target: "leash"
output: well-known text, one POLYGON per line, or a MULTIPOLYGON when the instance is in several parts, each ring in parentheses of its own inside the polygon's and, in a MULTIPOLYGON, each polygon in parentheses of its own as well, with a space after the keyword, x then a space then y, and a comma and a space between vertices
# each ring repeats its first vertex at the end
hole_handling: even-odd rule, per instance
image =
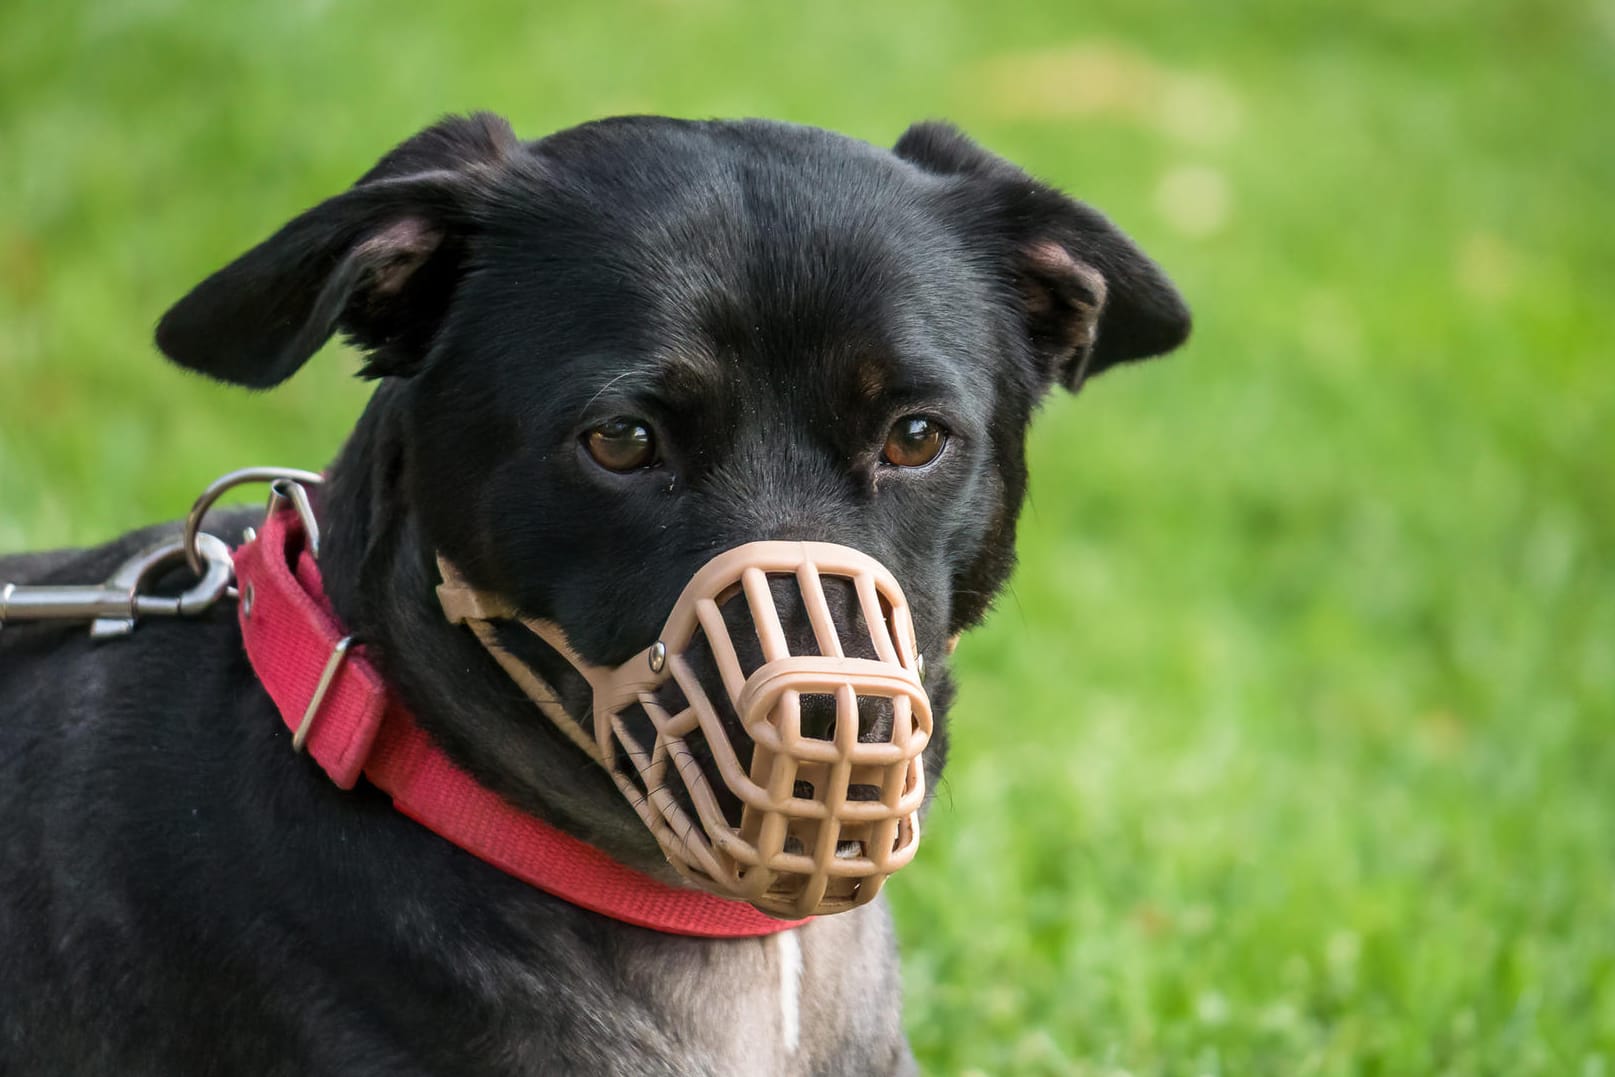
POLYGON ((262 468, 230 473, 209 486, 193 507, 180 537, 133 558, 101 587, 44 587, 9 584, 0 590, 0 624, 45 620, 92 620, 92 636, 126 635, 143 616, 198 616, 224 597, 238 597, 237 614, 248 659, 292 734, 292 750, 306 753, 341 789, 352 789, 362 777, 391 797, 397 810, 487 863, 566 902, 621 922, 669 934, 713 938, 753 937, 785 931, 804 922, 772 918, 744 902, 662 883, 622 865, 586 843, 514 807, 454 763, 424 732, 332 612, 325 598, 317 561, 319 533, 306 488, 321 481, 313 473, 262 468), (200 528, 207 509, 234 485, 266 482, 271 486, 270 506, 262 526, 234 550, 200 528), (199 580, 178 598, 153 597, 148 591, 159 575, 183 562, 191 565, 199 580))

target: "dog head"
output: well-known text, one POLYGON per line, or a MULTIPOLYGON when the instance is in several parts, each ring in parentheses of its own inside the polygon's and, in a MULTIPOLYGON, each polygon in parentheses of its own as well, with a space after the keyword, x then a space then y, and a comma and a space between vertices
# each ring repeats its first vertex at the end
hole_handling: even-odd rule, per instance
MULTIPOLYGON (((396 147, 348 191, 315 207, 197 287, 163 317, 156 339, 175 362, 222 380, 261 389, 283 382, 339 329, 367 355, 362 373, 381 382, 323 495, 325 577, 333 600, 446 751, 507 797, 642 869, 660 864, 655 845, 599 769, 513 693, 494 665, 432 603, 439 555, 522 614, 557 626, 584 663, 614 667, 650 645, 686 583, 719 552, 764 539, 799 539, 851 547, 887 566, 907 596, 937 726, 924 766, 933 779, 944 761, 948 642, 980 620, 1008 576, 1026 479, 1024 436, 1036 403, 1056 384, 1073 390, 1111 366, 1172 350, 1188 335, 1188 310, 1160 270, 1099 213, 1038 182, 941 123, 912 127, 890 152, 820 130, 763 122, 690 122, 641 117, 596 122, 525 144, 493 116, 446 120, 396 147)), ((573 664, 534 636, 511 632, 500 640, 539 673, 575 722, 589 722, 590 688, 573 664)), ((815 634, 802 594, 787 579, 772 582, 784 634, 794 644, 815 634)), ((853 588, 833 584, 824 595, 840 626, 857 623, 853 588)), ((861 736, 880 737, 891 716, 876 705, 859 714, 861 736)), ((690 658, 719 699, 717 665, 697 642, 690 658)), ((802 725, 834 720, 803 702, 802 725)), ((866 654, 869 640, 847 633, 847 654, 866 654)), ((743 663, 762 661, 738 631, 743 663)))

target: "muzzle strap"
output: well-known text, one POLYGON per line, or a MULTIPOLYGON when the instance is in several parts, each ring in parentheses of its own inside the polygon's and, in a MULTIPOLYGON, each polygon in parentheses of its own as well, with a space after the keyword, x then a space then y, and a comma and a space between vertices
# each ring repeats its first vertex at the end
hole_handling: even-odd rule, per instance
POLYGON ((615 678, 612 670, 592 665, 578 656, 559 627, 542 620, 520 617, 514 607, 500 595, 473 588, 450 562, 439 556, 438 565, 443 581, 436 590, 447 620, 469 627, 482 645, 530 700, 563 732, 600 765, 612 770, 609 725, 596 718, 592 735, 565 711, 554 688, 500 642, 496 621, 517 621, 549 646, 590 682, 598 703, 602 693, 627 692, 631 698, 642 690, 651 691, 666 676, 659 671, 649 671, 649 661, 625 663, 624 669, 632 666, 646 671, 640 678, 615 678))

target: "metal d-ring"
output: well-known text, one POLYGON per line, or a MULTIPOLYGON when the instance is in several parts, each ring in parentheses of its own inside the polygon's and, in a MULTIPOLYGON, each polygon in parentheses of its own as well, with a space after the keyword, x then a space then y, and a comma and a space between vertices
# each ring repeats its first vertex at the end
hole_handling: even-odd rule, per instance
POLYGON ((203 520, 208 511, 224 493, 237 486, 258 483, 270 485, 275 498, 285 498, 292 502, 305 528, 311 552, 318 556, 319 532, 306 487, 320 485, 324 478, 317 473, 299 469, 267 467, 251 467, 230 472, 213 481, 194 502, 186 518, 181 539, 187 561, 194 572, 203 576, 205 557, 199 545, 203 520))

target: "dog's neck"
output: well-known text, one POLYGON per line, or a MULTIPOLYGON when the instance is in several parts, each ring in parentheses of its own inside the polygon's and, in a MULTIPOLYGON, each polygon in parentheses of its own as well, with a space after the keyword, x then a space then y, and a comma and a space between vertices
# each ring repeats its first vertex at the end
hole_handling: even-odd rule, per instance
MULTIPOLYGON (((384 380, 327 475, 318 506, 322 529, 321 568, 327 595, 339 617, 367 651, 424 728, 453 759, 482 782, 524 810, 596 846, 620 862, 665 881, 677 881, 652 838, 606 774, 520 696, 511 692, 503 675, 470 633, 447 622, 433 594, 437 582, 434 552, 410 506, 410 451, 399 422, 400 386, 384 380)), ((587 712, 587 695, 566 699, 574 713, 587 712)))

